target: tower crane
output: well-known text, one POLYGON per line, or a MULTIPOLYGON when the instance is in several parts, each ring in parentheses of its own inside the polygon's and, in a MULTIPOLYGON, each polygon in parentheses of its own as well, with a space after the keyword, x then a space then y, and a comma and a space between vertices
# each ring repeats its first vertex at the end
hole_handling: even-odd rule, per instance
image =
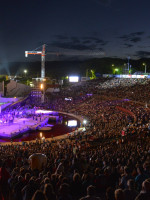
POLYGON ((29 54, 37 55, 41 55, 41 79, 43 80, 45 77, 45 46, 47 45, 43 44, 42 47, 42 51, 35 51, 37 50, 29 51, 25 51, 25 57, 28 57, 29 54))
MULTIPOLYGON (((36 55, 41 55, 41 80, 45 79, 45 54, 46 56, 45 52, 45 48, 46 46, 44 43, 42 46, 42 51, 38 51, 36 50, 40 48, 39 47, 32 51, 25 51, 25 57, 29 57, 27 56, 31 54, 36 55)), ((96 56, 105 55, 105 53, 101 51, 97 51, 99 52, 87 52, 89 53, 85 52, 87 53, 81 52, 64 52, 60 53, 56 52, 47 52, 47 54, 51 54, 59 56, 61 55, 76 56, 96 56)))

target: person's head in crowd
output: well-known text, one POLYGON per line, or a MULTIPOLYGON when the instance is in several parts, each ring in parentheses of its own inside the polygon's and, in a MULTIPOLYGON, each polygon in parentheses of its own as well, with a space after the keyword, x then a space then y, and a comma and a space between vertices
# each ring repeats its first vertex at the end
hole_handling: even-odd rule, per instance
POLYGON ((124 173, 125 175, 129 175, 131 172, 130 168, 126 166, 124 168, 124 173))
POLYGON ((18 182, 19 182, 23 181, 23 177, 22 176, 18 176, 18 182))
POLYGON ((87 187, 87 195, 90 196, 95 196, 96 190, 96 188, 92 185, 91 185, 87 187))
POLYGON ((129 179, 127 182, 128 189, 133 190, 135 189, 135 183, 133 179, 129 179))
POLYGON ((59 191, 60 195, 65 196, 69 194, 69 190, 70 190, 69 184, 64 183, 60 185, 59 191))
POLYGON ((49 199, 55 196, 54 190, 52 184, 45 184, 44 187, 44 193, 47 198, 48 199, 49 199))
POLYGON ((25 176, 25 180, 28 182, 29 181, 31 176, 30 173, 26 173, 25 176))
POLYGON ((143 165, 144 170, 150 173, 150 163, 149 162, 145 162, 143 165))
POLYGON ((97 168, 95 170, 95 174, 97 177, 100 173, 100 170, 101 169, 97 168))
POLYGON ((143 192, 150 193, 150 179, 146 179, 142 184, 142 188, 143 192))
POLYGON ((80 182, 81 178, 79 173, 75 173, 73 177, 73 181, 76 182, 80 182))
POLYGON ((47 199, 45 195, 42 191, 38 190, 34 193, 34 194, 32 198, 32 200, 47 200, 47 199))
POLYGON ((106 200, 115 200, 114 190, 110 187, 109 186, 106 190, 106 200))
POLYGON ((46 184, 50 183, 50 180, 47 176, 44 180, 44 184, 46 184))
POLYGON ((32 185, 36 182, 35 181, 34 177, 31 177, 29 181, 29 184, 32 185))
POLYGON ((122 189, 116 189, 115 192, 115 200, 124 200, 124 196, 123 191, 122 189))
POLYGON ((54 182, 55 182, 57 177, 56 178, 56 174, 52 174, 51 177, 51 181, 54 182))
POLYGON ((63 183, 67 183, 68 185, 69 181, 67 177, 63 177, 62 182, 63 183))
POLYGON ((47 172, 47 177, 50 178, 51 178, 51 173, 49 172, 47 172))
POLYGON ((143 167, 142 166, 138 166, 137 168, 137 172, 140 176, 143 172, 143 167))
POLYGON ((39 173, 39 178, 41 179, 43 177, 43 173, 39 173))

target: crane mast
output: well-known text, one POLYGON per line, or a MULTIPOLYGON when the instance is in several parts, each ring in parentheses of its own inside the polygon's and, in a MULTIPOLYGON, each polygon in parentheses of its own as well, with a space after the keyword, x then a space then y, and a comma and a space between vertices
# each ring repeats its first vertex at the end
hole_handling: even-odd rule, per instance
POLYGON ((42 49, 41 60, 41 78, 44 79, 45 77, 45 44, 44 44, 42 49))
POLYGON ((29 57, 27 56, 31 54, 36 55, 41 55, 41 79, 43 80, 45 77, 45 44, 43 44, 42 47, 42 51, 34 51, 36 50, 30 51, 25 51, 25 57, 29 57))

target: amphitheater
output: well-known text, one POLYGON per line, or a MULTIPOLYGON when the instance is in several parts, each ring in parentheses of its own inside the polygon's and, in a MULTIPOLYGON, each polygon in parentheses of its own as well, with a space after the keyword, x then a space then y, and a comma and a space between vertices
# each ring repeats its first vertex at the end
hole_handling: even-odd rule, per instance
MULTIPOLYGON (((40 110, 51 111, 64 114, 66 118, 67 115, 79 120, 80 125, 72 128, 70 132, 55 137, 55 134, 51 137, 33 141, 15 142, 8 143, 0 146, 1 153, 0 156, 0 177, 3 177, 3 181, 4 185, 1 184, 2 197, 10 199, 31 199, 35 193, 42 193, 44 199, 71 199, 76 200, 80 199, 88 194, 91 199, 115 199, 115 194, 120 195, 120 199, 126 200, 131 199, 150 199, 150 116, 150 111, 149 106, 150 100, 150 83, 149 79, 139 79, 129 78, 127 79, 107 78, 98 79, 74 84, 62 90, 58 93, 46 94, 46 101, 42 104, 29 97, 5 108, 2 112, 5 116, 5 122, 8 115, 17 119, 17 114, 25 127, 30 122, 37 125, 47 119, 48 115, 41 114, 35 119, 35 111, 40 110), (30 110, 31 113, 27 115, 26 110, 30 110), (71 97, 70 102, 65 99, 71 97), (29 122, 25 122, 24 116, 29 122), (47 187, 49 192, 46 193, 47 187)), ((62 126, 57 130, 56 135, 62 130, 62 126)))

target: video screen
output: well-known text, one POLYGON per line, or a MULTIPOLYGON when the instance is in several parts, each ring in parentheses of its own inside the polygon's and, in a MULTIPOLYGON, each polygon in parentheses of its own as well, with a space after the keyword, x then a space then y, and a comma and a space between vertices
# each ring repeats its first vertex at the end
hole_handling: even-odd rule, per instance
POLYGON ((77 126, 77 120, 68 120, 68 125, 69 127, 73 127, 77 126))
POLYGON ((77 76, 69 76, 69 82, 79 82, 79 77, 77 76))

